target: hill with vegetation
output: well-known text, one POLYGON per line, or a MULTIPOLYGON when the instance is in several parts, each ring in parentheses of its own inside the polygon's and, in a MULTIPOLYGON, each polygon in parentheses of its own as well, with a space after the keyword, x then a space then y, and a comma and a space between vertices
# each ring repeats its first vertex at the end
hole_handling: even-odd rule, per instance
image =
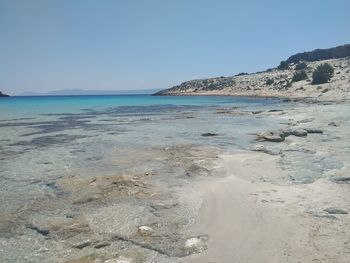
POLYGON ((326 60, 331 59, 343 58, 348 57, 350 56, 350 44, 345 44, 347 45, 338 46, 333 48, 325 49, 316 49, 312 51, 300 53, 298 53, 289 57, 286 61, 288 63, 297 63, 301 61, 309 61, 309 62, 326 60))
POLYGON ((282 61, 278 67, 261 72, 249 74, 247 73, 242 73, 229 77, 219 77, 204 79, 190 80, 173 87, 156 93, 155 95, 222 95, 245 96, 272 97, 286 97, 291 98, 314 97, 328 99, 337 99, 350 98, 350 58, 344 50, 348 50, 350 45, 339 46, 326 51, 333 56, 337 56, 337 58, 328 59, 328 56, 320 55, 319 50, 301 53, 289 57, 286 61, 282 61), (344 57, 339 58, 342 53, 344 57), (322 56, 327 58, 322 60, 322 56))

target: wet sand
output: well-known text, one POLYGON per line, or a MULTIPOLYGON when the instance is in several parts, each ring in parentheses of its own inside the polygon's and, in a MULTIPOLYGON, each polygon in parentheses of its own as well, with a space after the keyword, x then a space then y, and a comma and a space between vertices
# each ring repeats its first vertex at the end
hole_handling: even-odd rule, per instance
MULTIPOLYGON (((340 104, 310 106, 300 105, 288 111, 287 115, 290 122, 302 121, 305 116, 310 119, 295 126, 320 128, 324 130, 324 135, 310 135, 306 138, 288 138, 286 142, 277 143, 285 154, 271 155, 264 153, 245 153, 229 155, 220 155, 215 167, 219 173, 226 174, 226 178, 200 183, 196 188, 196 192, 204 198, 197 222, 194 226, 195 233, 207 233, 209 237, 208 249, 202 253, 189 256, 185 262, 349 262, 350 254, 349 232, 350 220, 348 213, 350 209, 349 185, 347 181, 350 161, 348 136, 349 106, 340 104), (329 155, 342 162, 342 168, 323 171, 314 178, 310 178, 313 174, 309 159, 295 160, 296 156, 307 150, 313 150, 312 154, 321 159, 329 155), (291 177, 290 173, 305 173, 298 177, 309 180, 297 181, 291 177), (281 166, 281 160, 289 157, 292 167, 281 166), (296 155, 288 156, 288 151, 296 151, 296 155), (340 125, 336 128, 332 123, 332 119, 340 125), (331 138, 329 143, 327 136, 331 138), (297 149, 298 144, 301 148, 297 149)), ((269 142, 264 145, 276 147, 276 143, 269 142)))

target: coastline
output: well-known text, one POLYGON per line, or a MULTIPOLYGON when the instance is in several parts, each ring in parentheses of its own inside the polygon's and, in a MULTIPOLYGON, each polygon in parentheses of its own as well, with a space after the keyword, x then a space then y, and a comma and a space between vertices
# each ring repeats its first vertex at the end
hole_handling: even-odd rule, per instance
MULTIPOLYGON (((71 263, 100 263, 117 261, 128 263, 233 262, 283 262, 287 261, 346 262, 350 249, 347 230, 350 226, 349 169, 350 165, 349 120, 350 105, 348 101, 321 102, 297 100, 271 102, 261 98, 261 101, 231 100, 235 103, 196 107, 126 107, 58 113, 43 117, 6 119, 2 120, 6 147, 1 159, 5 172, 4 183, 10 191, 3 191, 4 200, 17 201, 3 206, 6 212, 0 216, 0 232, 1 258, 10 262, 15 258, 24 261, 29 254, 32 260, 71 263), (287 137, 277 137, 278 142, 260 140, 259 134, 267 134, 267 138, 276 139, 268 131, 288 133, 287 137), (28 165, 44 172, 29 176, 28 165), (20 244, 24 249, 18 252, 12 243, 20 244), (165 113, 155 114, 160 109, 166 109, 165 113), (23 150, 16 155, 13 150, 23 150), (13 126, 18 133, 14 137, 13 126)), ((215 101, 227 101, 213 97, 215 101)))
POLYGON ((276 95, 266 94, 261 95, 257 94, 245 93, 246 92, 241 93, 227 92, 217 92, 213 91, 213 92, 202 93, 194 92, 185 93, 187 92, 180 93, 166 94, 152 94, 152 96, 189 96, 187 97, 196 96, 207 96, 237 97, 257 98, 260 99, 278 99, 283 100, 287 102, 292 101, 299 102, 297 101, 305 102, 309 101, 328 102, 342 102, 350 100, 350 94, 343 94, 340 96, 319 96, 323 94, 317 94, 313 96, 306 96, 303 94, 299 94, 298 96, 289 94, 285 94, 277 93, 276 95))
POLYGON ((286 69, 280 69, 276 68, 266 71, 256 73, 226 77, 220 77, 204 79, 191 80, 153 94, 158 95, 191 96, 193 95, 202 96, 236 96, 269 97, 289 99, 303 99, 307 98, 316 99, 322 101, 327 100, 340 101, 345 98, 350 99, 349 81, 350 63, 350 58, 341 58, 339 59, 333 59, 309 62, 305 62, 304 72, 306 79, 297 81, 293 80, 293 76, 301 71, 297 69, 297 64, 290 64, 286 69), (334 69, 334 74, 328 82, 321 84, 312 84, 312 78, 313 72, 320 66, 327 63, 334 69))

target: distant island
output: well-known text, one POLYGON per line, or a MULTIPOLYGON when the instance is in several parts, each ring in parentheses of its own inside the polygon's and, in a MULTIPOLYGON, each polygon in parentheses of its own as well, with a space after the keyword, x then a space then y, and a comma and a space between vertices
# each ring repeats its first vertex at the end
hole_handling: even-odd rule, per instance
POLYGON ((9 97, 9 95, 5 94, 3 94, 0 90, 0 97, 9 97))
POLYGON ((220 95, 243 96, 272 97, 284 97, 293 98, 316 97, 322 99, 342 99, 350 97, 350 44, 348 44, 327 49, 318 49, 308 52, 299 53, 291 56, 286 60, 281 62, 277 67, 260 72, 250 74, 243 72, 234 76, 192 80, 184 82, 179 85, 158 92, 153 95, 174 95, 178 96, 201 95, 220 95))
POLYGON ((155 89, 135 90, 93 90, 73 89, 64 89, 60 90, 57 90, 44 93, 34 92, 24 92, 20 94, 17 95, 20 96, 67 96, 92 95, 141 95, 152 94, 159 91, 159 89, 155 89))

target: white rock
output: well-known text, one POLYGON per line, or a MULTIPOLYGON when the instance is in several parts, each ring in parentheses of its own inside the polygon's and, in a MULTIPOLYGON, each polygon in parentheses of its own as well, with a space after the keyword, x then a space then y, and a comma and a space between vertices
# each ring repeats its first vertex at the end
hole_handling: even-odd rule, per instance
POLYGON ((154 231, 153 230, 151 227, 147 226, 140 226, 139 228, 138 226, 138 231, 142 234, 149 234, 154 231))
POLYGON ((127 259, 123 257, 118 257, 120 258, 113 259, 109 259, 103 262, 106 263, 130 263, 132 262, 127 259))
POLYGON ((192 238, 188 239, 185 243, 185 247, 187 248, 191 248, 200 246, 202 244, 202 240, 198 238, 192 238))

